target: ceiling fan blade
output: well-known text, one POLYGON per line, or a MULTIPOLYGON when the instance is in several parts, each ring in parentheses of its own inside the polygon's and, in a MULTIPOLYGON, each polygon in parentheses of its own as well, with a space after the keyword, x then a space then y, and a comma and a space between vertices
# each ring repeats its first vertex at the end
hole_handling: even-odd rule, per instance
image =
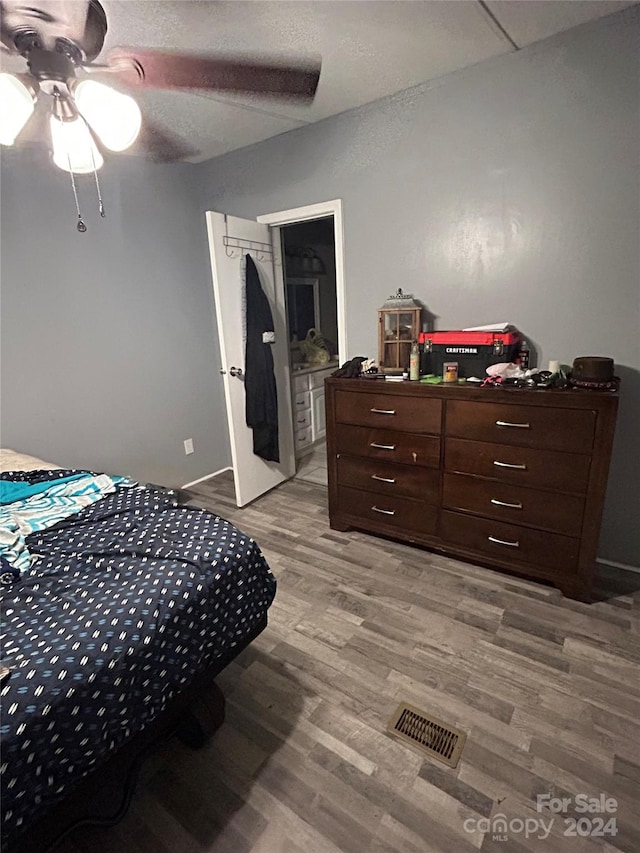
POLYGON ((318 85, 321 63, 316 59, 294 64, 266 64, 254 61, 164 52, 143 48, 115 48, 108 53, 107 60, 108 66, 130 85, 167 89, 202 89, 243 93, 256 93, 261 95, 295 99, 309 102, 313 99, 318 85))
POLYGON ((132 153, 140 153, 145 155, 154 162, 161 163, 172 163, 185 160, 190 157, 197 156, 200 152, 189 145, 183 139, 145 118, 142 125, 138 139, 132 149, 132 153))

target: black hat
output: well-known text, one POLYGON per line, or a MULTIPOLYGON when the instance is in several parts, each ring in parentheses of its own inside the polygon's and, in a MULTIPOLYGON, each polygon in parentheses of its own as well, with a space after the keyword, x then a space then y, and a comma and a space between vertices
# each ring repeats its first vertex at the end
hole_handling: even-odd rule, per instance
POLYGON ((612 358, 597 356, 583 356, 574 359, 572 371, 569 377, 569 384, 576 387, 587 388, 598 390, 617 390, 619 379, 614 376, 614 362, 612 358))
POLYGON ((596 356, 583 356, 575 359, 573 363, 572 374, 573 378, 577 380, 598 381, 606 382, 612 379, 614 375, 614 362, 612 358, 596 356))

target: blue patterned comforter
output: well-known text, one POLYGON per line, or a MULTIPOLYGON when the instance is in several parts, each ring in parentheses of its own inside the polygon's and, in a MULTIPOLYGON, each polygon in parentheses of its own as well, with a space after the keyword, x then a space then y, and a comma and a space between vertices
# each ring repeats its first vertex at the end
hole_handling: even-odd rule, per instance
POLYGON ((2 663, 11 670, 0 691, 1 737, 2 825, 5 839, 20 834, 28 823, 53 806, 86 775, 158 715, 176 693, 188 686, 198 672, 230 652, 255 630, 274 598, 276 582, 256 543, 230 523, 206 511, 177 505, 172 496, 152 489, 121 488, 47 530, 30 534, 26 541, 33 560, 30 570, 1 592, 2 622, 2 663))

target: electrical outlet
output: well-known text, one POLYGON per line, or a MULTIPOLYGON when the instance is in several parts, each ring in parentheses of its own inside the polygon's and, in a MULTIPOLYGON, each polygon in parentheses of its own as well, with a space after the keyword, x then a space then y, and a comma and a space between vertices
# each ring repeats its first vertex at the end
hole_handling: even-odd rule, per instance
POLYGON ((192 438, 187 438, 189 439, 184 440, 184 447, 185 455, 189 455, 194 453, 194 444, 192 438))

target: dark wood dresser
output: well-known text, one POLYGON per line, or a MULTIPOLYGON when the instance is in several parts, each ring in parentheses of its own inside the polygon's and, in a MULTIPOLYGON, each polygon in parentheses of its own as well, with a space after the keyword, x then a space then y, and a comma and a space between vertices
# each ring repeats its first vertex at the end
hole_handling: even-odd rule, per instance
POLYGON ((616 393, 579 390, 531 390, 399 383, 370 379, 327 379, 326 387, 330 527, 340 530, 355 528, 425 546, 455 557, 553 582, 567 595, 588 600, 597 550, 618 402, 616 393))

